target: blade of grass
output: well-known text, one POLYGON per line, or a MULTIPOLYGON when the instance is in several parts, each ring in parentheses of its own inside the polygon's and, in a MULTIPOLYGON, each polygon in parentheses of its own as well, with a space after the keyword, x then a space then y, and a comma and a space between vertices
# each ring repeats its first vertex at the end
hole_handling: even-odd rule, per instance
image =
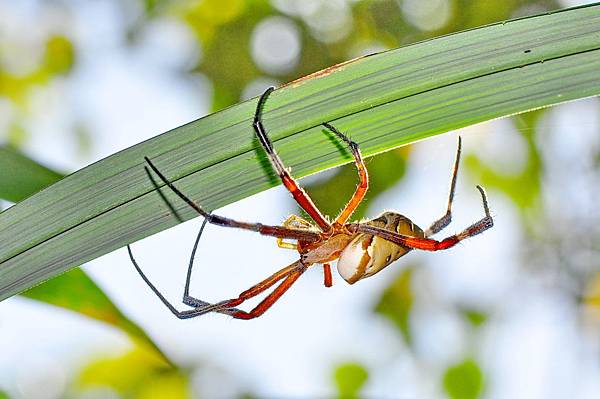
MULTIPOLYGON (((116 327, 128 334, 134 339, 152 349, 163 359, 169 361, 156 345, 146 334, 142 329, 122 314, 119 310, 97 285, 80 269, 74 269, 45 283, 32 288, 22 293, 25 297, 65 308, 116 327)), ((0 168, 3 172, 0 176, 0 197, 13 202, 22 200, 61 179, 63 175, 42 165, 9 147, 0 146, 0 168)))
MULTIPOLYGON (((264 122, 283 160, 292 167, 297 176, 303 176, 350 161, 350 156, 333 145, 319 124, 330 121, 360 144, 365 155, 371 155, 454 129, 483 121, 600 93, 600 5, 596 4, 493 25, 447 36, 355 60, 309 76, 284 86, 270 97, 264 112, 264 122)), ((6 298, 77 265, 177 224, 144 173, 143 156, 151 157, 160 169, 184 191, 211 210, 278 184, 250 128, 256 100, 250 100, 180 127, 88 166, 0 214, 0 299, 6 298)), ((183 218, 188 219, 196 215, 168 194, 183 218)))

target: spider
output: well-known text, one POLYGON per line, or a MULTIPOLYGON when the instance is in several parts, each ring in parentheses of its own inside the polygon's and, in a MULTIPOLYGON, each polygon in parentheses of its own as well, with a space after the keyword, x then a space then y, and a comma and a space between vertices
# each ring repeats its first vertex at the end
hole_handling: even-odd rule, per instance
POLYGON ((361 181, 350 200, 332 223, 319 210, 308 195, 298 184, 273 148, 261 119, 262 109, 274 88, 270 87, 262 94, 258 101, 253 123, 253 127, 257 137, 283 184, 303 210, 309 215, 313 222, 294 215, 290 216, 281 226, 274 226, 236 221, 207 211, 176 188, 146 156, 146 162, 163 183, 205 219, 195 241, 189 264, 182 302, 193 309, 178 311, 146 277, 133 257, 131 247, 127 246, 130 259, 143 280, 173 314, 180 319, 187 319, 213 312, 225 314, 237 319, 252 319, 263 315, 300 277, 311 265, 322 264, 324 273, 324 285, 329 288, 332 284, 331 262, 337 260, 337 269, 342 278, 350 284, 375 274, 412 250, 438 251, 448 249, 465 239, 481 233, 494 225, 483 187, 476 186, 481 195, 485 217, 458 233, 441 240, 429 238, 449 225, 452 217, 451 209, 454 195, 461 152, 461 139, 459 139, 452 175, 446 213, 424 231, 404 215, 388 211, 371 220, 349 223, 347 221, 364 198, 369 185, 368 173, 358 145, 329 123, 323 123, 324 127, 332 132, 350 148, 361 181), (207 222, 219 226, 245 229, 276 238, 279 247, 297 250, 299 259, 243 292, 238 297, 214 303, 205 302, 188 295, 194 257, 200 237, 207 222), (240 310, 238 306, 276 285, 273 291, 250 311, 240 310))

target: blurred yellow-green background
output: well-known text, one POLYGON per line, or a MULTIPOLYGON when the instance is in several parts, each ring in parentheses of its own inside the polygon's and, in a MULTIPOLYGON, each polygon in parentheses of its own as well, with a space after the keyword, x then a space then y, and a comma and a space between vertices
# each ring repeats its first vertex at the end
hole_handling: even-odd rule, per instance
MULTIPOLYGON (((450 235, 482 216, 476 184, 486 186, 496 227, 444 253, 412 253, 379 274, 350 287, 336 275, 333 288, 323 288, 321 269, 310 270, 274 308, 258 320, 242 322, 217 314, 186 321, 177 320, 144 285, 121 249, 82 267, 125 317, 140 327, 169 360, 139 336, 61 308, 17 296, 0 303, 0 398, 228 398, 232 397, 505 398, 600 398, 600 127, 600 105, 596 97, 467 128, 366 160, 372 178, 371 190, 357 217, 372 217, 386 209, 397 209, 423 228, 443 214, 458 133, 463 137, 464 149, 450 235)), ((84 1, 0 0, 0 143, 60 173, 68 173, 157 134, 256 95, 270 85, 277 85, 351 58, 498 21, 581 4, 575 1, 487 0, 316 0, 84 1)), ((292 251, 279 250, 272 239, 209 226, 200 246, 191 294, 212 301, 232 297, 295 259, 292 251)), ((142 267, 173 303, 180 303, 189 253, 200 222, 199 218, 133 245, 142 267)), ((221 209, 219 215, 277 225, 298 209, 280 186, 221 209)), ((301 180, 326 214, 335 214, 352 193, 358 177, 350 165, 301 180)), ((68 277, 52 290, 69 304, 78 302, 78 290, 98 290, 92 286, 68 287, 68 277)), ((84 303, 79 305, 82 313, 101 312, 84 303)), ((11 206, 6 197, 0 208, 11 206)))

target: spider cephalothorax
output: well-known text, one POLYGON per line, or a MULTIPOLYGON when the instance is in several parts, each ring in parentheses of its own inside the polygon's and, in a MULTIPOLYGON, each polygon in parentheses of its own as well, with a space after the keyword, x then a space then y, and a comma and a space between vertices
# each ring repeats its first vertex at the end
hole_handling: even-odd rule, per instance
POLYGON ((349 146, 358 170, 360 182, 352 198, 333 222, 329 222, 291 175, 273 148, 261 120, 262 109, 273 88, 268 88, 258 100, 253 126, 258 139, 282 181, 298 204, 310 217, 314 223, 292 215, 280 226, 241 222, 209 213, 177 189, 147 157, 147 163, 160 179, 184 201, 205 218, 195 243, 189 265, 183 299, 183 303, 193 308, 185 311, 176 310, 147 278, 136 263, 129 246, 128 250, 132 262, 142 278, 167 307, 179 318, 190 318, 213 312, 223 313, 239 319, 250 319, 260 316, 273 305, 310 266, 317 264, 323 265, 325 286, 332 286, 332 279, 330 262, 336 261, 339 274, 350 284, 375 274, 413 249, 432 251, 447 249, 467 238, 478 234, 493 226, 484 190, 477 186, 481 195, 485 216, 480 220, 459 233, 448 237, 440 241, 429 238, 443 229, 451 222, 451 211, 461 151, 460 137, 453 171, 446 213, 424 231, 406 217, 394 212, 385 212, 376 218, 363 222, 347 223, 349 218, 361 202, 368 188, 368 173, 357 144, 328 123, 322 124, 349 146), (258 232, 264 235, 277 237, 278 246, 298 251, 300 259, 242 293, 238 297, 211 304, 188 295, 194 255, 204 227, 207 222, 226 227, 234 227, 258 232), (272 292, 249 312, 237 308, 240 304, 264 292, 277 284, 272 292))

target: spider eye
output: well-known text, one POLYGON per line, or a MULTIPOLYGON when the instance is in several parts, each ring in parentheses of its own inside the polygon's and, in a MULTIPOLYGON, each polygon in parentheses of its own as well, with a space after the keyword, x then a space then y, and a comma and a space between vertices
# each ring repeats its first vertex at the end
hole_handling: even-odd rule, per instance
POLYGON ((386 258, 386 263, 390 262, 391 258, 391 255, 388 255, 386 258))

